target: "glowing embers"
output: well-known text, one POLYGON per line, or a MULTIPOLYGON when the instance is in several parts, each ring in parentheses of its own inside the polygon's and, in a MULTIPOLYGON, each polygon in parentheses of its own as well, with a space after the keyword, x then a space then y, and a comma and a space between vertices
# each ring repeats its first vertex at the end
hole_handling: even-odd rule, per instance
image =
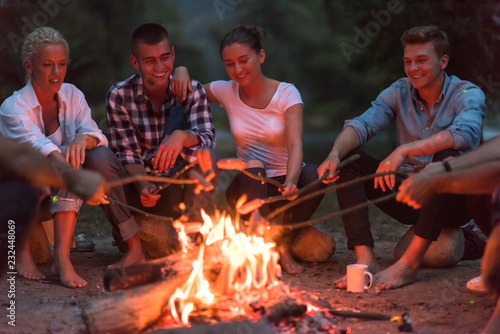
MULTIPOLYGON (((216 304, 220 312, 230 312, 233 316, 244 315, 250 303, 260 298, 268 289, 278 285, 277 277, 281 275, 281 270, 278 264, 279 255, 275 248, 275 243, 265 241, 263 237, 255 235, 248 235, 239 230, 239 221, 235 225, 229 216, 224 213, 217 212, 213 219, 202 210, 203 224, 198 230, 203 240, 197 260, 193 262, 193 269, 188 279, 171 297, 169 301, 170 310, 173 318, 178 322, 188 325, 191 312, 200 313, 216 304), (219 273, 214 273, 204 266, 204 257, 206 253, 206 249, 219 255, 221 263, 219 273)), ((177 222, 173 225, 178 231, 182 246, 183 252, 188 252, 194 246, 184 230, 183 223, 177 222)))

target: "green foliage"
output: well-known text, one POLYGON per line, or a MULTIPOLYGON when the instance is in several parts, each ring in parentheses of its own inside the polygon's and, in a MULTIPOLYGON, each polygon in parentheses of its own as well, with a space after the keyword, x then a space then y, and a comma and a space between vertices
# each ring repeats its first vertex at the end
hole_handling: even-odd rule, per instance
MULTIPOLYGON (((294 83, 300 91, 305 103, 305 129, 337 131, 342 127, 343 121, 364 111, 381 90, 400 77, 404 76, 399 38, 404 30, 417 25, 436 24, 448 33, 452 49, 451 60, 447 72, 480 85, 487 95, 491 115, 500 105, 499 44, 500 6, 497 0, 416 1, 408 0, 355 0, 351 1, 331 0, 231 0, 183 1, 161 0, 37 0, 30 1, 2 0, 0 4, 0 51, 4 58, 0 65, 0 102, 25 84, 25 75, 18 50, 25 35, 41 23, 54 27, 63 33, 71 47, 71 61, 66 80, 78 86, 85 94, 98 119, 103 119, 105 95, 111 84, 132 75, 134 71, 129 62, 130 50, 129 41, 132 31, 139 25, 146 22, 156 22, 168 27, 176 53, 176 65, 186 65, 192 76, 202 82, 228 78, 219 56, 219 43, 226 32, 237 25, 260 25, 272 37, 265 41, 266 59, 263 70, 266 75, 275 79, 294 83), (366 34, 368 27, 372 29, 366 46, 356 48, 355 43, 359 30, 366 34), (348 44, 354 52, 346 55, 345 48, 348 44), (387 11, 391 18, 382 17, 387 11)), ((224 123, 222 115, 216 114, 217 122, 224 123)))

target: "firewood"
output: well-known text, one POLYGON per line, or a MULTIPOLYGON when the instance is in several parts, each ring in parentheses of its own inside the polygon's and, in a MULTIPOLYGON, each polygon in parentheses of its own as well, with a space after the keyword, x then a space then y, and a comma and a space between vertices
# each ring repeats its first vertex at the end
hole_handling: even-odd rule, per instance
POLYGON ((271 334, 274 332, 269 325, 261 321, 257 322, 244 321, 242 322, 238 322, 222 323, 211 325, 202 325, 190 327, 170 329, 162 329, 149 333, 152 334, 209 334, 232 333, 248 333, 271 334))
POLYGON ((329 310, 330 313, 337 316, 346 317, 352 317, 361 319, 376 320, 390 320, 392 316, 388 315, 375 313, 363 312, 348 311, 340 310, 329 310))
POLYGON ((158 321, 163 314, 165 305, 167 304, 170 297, 181 284, 187 279, 187 275, 181 275, 166 281, 162 281, 137 287, 129 290, 116 292, 104 298, 90 301, 82 307, 82 317, 89 333, 138 333, 144 329, 158 321))
MULTIPOLYGON (((119 270, 113 270, 107 275, 114 275, 115 283, 108 288, 116 290, 120 287, 127 287, 136 286, 124 291, 116 291, 105 297, 89 302, 82 307, 82 316, 89 333, 137 333, 156 322, 162 315, 170 297, 187 279, 192 270, 192 263, 197 257, 198 251, 186 253, 178 253, 162 258, 149 261, 119 270), (141 275, 147 278, 141 283, 150 282, 154 279, 160 279, 159 281, 142 285, 137 287, 137 281, 141 281, 141 275)), ((207 249, 205 261, 206 275, 211 271, 219 271, 221 263, 219 254, 207 249)))

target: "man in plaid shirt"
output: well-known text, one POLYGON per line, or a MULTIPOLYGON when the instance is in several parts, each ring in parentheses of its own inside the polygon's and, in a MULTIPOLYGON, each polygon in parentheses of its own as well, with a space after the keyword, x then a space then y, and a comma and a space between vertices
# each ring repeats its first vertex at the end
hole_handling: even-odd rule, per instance
MULTIPOLYGON (((107 95, 107 121, 111 146, 123 166, 124 171, 115 174, 171 176, 184 167, 188 163, 196 160, 196 149, 203 147, 215 149, 215 130, 206 94, 199 82, 191 80, 193 92, 182 101, 175 96, 171 81, 175 52, 166 29, 160 25, 149 23, 138 27, 132 35, 132 55, 129 60, 139 73, 112 86, 107 95)), ((154 196, 157 185, 147 181, 135 182, 132 187, 125 187, 126 199, 129 204, 148 212, 176 218, 180 216, 179 203, 184 202, 192 215, 210 202, 211 193, 202 192, 199 196, 194 196, 194 186, 171 185, 154 196)), ((114 236, 124 241, 128 249, 123 258, 114 266, 128 265, 143 259, 140 240, 137 235, 139 229, 128 209, 120 208, 124 213, 115 231, 114 236)))

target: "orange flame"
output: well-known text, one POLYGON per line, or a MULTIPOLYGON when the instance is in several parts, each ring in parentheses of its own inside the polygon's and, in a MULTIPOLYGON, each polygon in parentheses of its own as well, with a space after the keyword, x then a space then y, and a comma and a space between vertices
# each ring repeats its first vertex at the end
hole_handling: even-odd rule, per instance
MULTIPOLYGON (((187 281, 171 296, 169 303, 172 316, 176 321, 185 324, 189 324, 189 315, 198 308, 210 306, 217 301, 216 296, 230 295, 241 301, 245 301, 244 295, 250 292, 264 290, 271 284, 276 284, 277 277, 281 275, 281 270, 278 264, 279 255, 275 248, 275 243, 267 242, 261 237, 254 235, 249 236, 239 231, 233 224, 231 217, 216 212, 215 224, 212 218, 202 210, 201 212, 204 222, 200 229, 204 242, 201 246, 197 260, 193 262, 193 269, 187 281), (222 265, 217 279, 210 283, 204 276, 203 266, 206 247, 215 247, 222 256, 222 265)), ((180 240, 184 251, 192 248, 188 238, 183 229, 181 222, 176 222, 174 225, 178 231, 180 240)), ((237 312, 241 307, 234 306, 230 308, 237 312)))

